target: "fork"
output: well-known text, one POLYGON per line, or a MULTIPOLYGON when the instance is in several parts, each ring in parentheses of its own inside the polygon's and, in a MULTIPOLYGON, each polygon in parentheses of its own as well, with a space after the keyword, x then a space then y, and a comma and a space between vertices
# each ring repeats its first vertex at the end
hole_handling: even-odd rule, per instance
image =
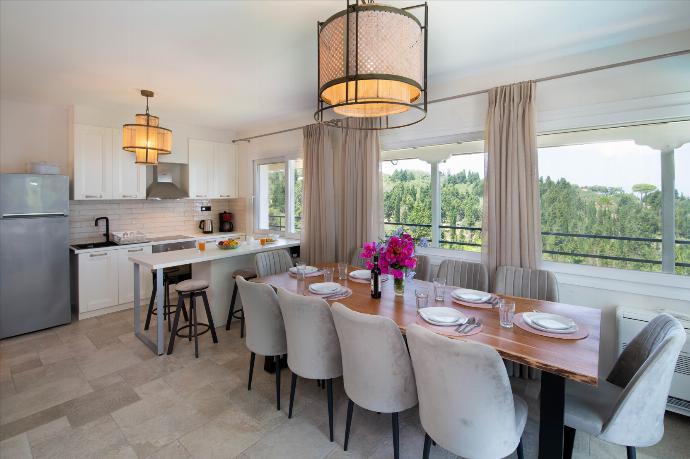
POLYGON ((463 333, 465 328, 474 325, 477 321, 475 317, 471 317, 465 323, 460 325, 456 327, 455 332, 459 333, 463 333))
POLYGON ((474 324, 469 326, 468 328, 464 329, 462 333, 464 334, 468 334, 473 330, 476 328, 480 327, 482 324, 483 323, 479 320, 477 320, 474 324))

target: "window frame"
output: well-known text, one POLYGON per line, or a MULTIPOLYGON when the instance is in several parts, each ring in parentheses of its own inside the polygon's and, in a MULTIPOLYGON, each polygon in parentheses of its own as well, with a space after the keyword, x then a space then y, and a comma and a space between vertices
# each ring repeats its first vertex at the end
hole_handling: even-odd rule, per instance
POLYGON ((294 162, 302 158, 287 155, 253 160, 253 187, 254 193, 252 197, 252 208, 254 216, 254 232, 260 234, 277 233, 269 228, 265 229, 260 227, 260 207, 261 203, 258 198, 260 194, 259 186, 260 188, 259 172, 262 165, 284 163, 285 183, 285 200, 284 204, 285 214, 285 230, 277 231, 281 236, 288 237, 300 237, 301 231, 291 231, 295 228, 294 223, 294 185, 293 181, 295 168, 294 162))

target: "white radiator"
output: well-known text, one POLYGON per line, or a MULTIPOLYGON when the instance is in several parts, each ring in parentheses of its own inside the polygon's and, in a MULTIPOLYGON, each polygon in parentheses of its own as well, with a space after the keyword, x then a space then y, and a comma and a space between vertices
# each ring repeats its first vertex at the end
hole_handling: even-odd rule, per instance
MULTIPOLYGON (((618 338, 619 352, 623 350, 639 331, 658 313, 665 312, 677 318, 685 328, 686 334, 690 335, 690 316, 678 312, 663 310, 656 311, 619 308, 617 313, 618 327, 618 338)), ((680 353, 675 369, 675 373, 672 381, 666 409, 690 417, 690 336, 680 353)))

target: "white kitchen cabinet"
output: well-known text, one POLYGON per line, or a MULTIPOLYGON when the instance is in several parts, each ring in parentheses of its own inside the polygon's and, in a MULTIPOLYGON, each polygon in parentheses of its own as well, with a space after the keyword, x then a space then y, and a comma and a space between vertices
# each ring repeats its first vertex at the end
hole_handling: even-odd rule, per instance
MULTIPOLYGON (((118 277, 118 304, 133 303, 134 296, 133 292, 134 288, 134 281, 133 276, 134 264, 127 259, 131 256, 143 253, 152 253, 152 246, 122 249, 114 251, 117 257, 118 277)), ((140 298, 148 302, 152 289, 152 274, 150 270, 142 267, 140 270, 140 298)))
POLYGON ((121 140, 119 136, 113 135, 113 199, 146 199, 146 166, 135 163, 135 154, 121 149, 121 140))
POLYGON ((209 199, 213 197, 214 183, 213 184, 214 174, 213 170, 214 164, 214 142, 191 139, 189 141, 189 197, 193 199, 209 199))
POLYGON ((116 251, 108 251, 84 253, 78 255, 78 297, 80 313, 86 311, 92 311, 118 305, 118 271, 116 251))
POLYGON ((214 143, 214 165, 213 169, 214 175, 213 186, 214 184, 213 197, 218 198, 237 198, 236 161, 236 155, 234 146, 232 144, 214 143))
POLYGON ((73 155, 73 200, 113 199, 112 181, 112 175, 113 132, 112 128, 107 128, 74 124, 73 155))

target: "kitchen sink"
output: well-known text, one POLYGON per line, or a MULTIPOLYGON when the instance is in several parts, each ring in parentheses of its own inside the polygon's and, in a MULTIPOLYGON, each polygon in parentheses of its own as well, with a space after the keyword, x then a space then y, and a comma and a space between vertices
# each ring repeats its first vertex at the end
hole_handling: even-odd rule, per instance
POLYGON ((99 242, 79 244, 74 244, 71 246, 79 250, 87 249, 100 248, 116 246, 119 245, 114 242, 110 241, 106 241, 108 242, 99 242))

